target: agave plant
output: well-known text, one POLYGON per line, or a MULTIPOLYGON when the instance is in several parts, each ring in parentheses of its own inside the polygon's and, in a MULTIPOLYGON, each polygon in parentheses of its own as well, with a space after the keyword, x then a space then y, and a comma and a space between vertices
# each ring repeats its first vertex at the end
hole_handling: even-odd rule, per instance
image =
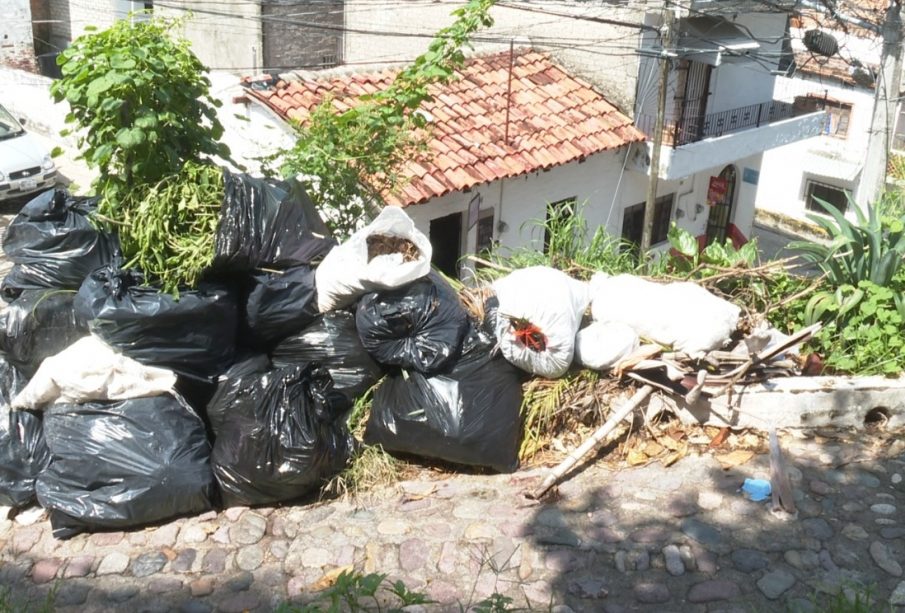
POLYGON ((820 244, 807 241, 798 241, 789 245, 790 249, 799 251, 805 259, 816 264, 825 272, 828 283, 835 287, 846 285, 857 286, 860 281, 869 281, 883 287, 888 285, 901 265, 905 254, 905 215, 891 216, 887 214, 890 208, 887 204, 891 197, 886 197, 868 208, 867 216, 858 206, 853 206, 856 218, 854 222, 848 219, 834 206, 818 198, 816 202, 826 211, 830 218, 811 214, 807 216, 827 232, 831 240, 828 244, 820 244))

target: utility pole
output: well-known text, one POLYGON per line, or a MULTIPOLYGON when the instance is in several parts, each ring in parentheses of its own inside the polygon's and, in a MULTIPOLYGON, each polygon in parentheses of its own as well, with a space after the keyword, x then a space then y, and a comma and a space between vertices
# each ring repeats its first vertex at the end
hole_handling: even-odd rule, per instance
POLYGON ((658 180, 664 125, 670 64, 669 55, 672 47, 673 25, 673 12, 664 4, 660 36, 661 42, 661 50, 659 60, 660 75, 658 104, 653 137, 653 145, 651 154, 650 175, 644 212, 640 251, 641 258, 650 249, 651 243, 656 199, 658 187, 658 180))
POLYGON ((880 30, 883 44, 880 73, 875 83, 874 106, 869 135, 868 146, 855 196, 856 204, 863 210, 875 202, 884 190, 891 139, 902 77, 902 47, 903 37, 901 11, 901 0, 892 0, 886 12, 884 22, 880 30))

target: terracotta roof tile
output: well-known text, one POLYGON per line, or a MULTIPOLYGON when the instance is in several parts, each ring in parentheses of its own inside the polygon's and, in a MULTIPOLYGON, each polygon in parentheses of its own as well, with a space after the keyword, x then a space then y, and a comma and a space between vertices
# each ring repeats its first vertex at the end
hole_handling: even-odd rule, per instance
MULTIPOLYGON (((510 57, 508 52, 470 58, 459 72, 460 79, 429 87, 433 98, 422 106, 432 117, 426 152, 423 157, 407 163, 401 172, 408 179, 394 194, 384 194, 387 204, 406 206, 421 203, 449 192, 566 163, 585 156, 644 140, 644 135, 631 125, 631 120, 617 111, 600 93, 553 62, 548 54, 527 50, 518 50, 512 59, 511 96, 507 96, 510 79, 510 57), (505 142, 508 105, 509 141, 505 142)), ((362 93, 373 94, 390 85, 399 69, 388 69, 378 73, 364 74, 294 73, 265 90, 252 89, 248 78, 242 80, 249 94, 285 118, 304 121, 310 112, 328 93, 334 97, 333 106, 339 109, 351 108, 362 93)))

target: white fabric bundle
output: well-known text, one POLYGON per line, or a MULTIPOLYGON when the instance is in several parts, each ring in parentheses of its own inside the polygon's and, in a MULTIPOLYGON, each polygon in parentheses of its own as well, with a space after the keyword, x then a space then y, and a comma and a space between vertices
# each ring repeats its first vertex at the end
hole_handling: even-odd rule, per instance
POLYGON ((80 339, 61 352, 44 360, 34 376, 27 385, 12 401, 11 408, 36 410, 55 403, 81 403, 100 400, 120 400, 161 395, 171 392, 176 382, 176 376, 172 371, 144 365, 117 352, 94 335, 80 339))
POLYGON ((624 323, 632 328, 640 336, 695 356, 722 347, 737 328, 740 315, 739 307, 713 295, 698 285, 687 282, 659 284, 630 275, 609 276, 599 272, 591 279, 592 303, 592 316, 595 321, 624 323))
POLYGON ((350 305, 360 296, 372 290, 398 288, 429 274, 432 254, 432 247, 428 238, 415 227, 414 223, 401 208, 387 206, 369 225, 357 231, 346 241, 331 250, 316 270, 315 278, 318 297, 318 308, 322 313, 350 305), (405 262, 401 253, 378 255, 369 261, 367 239, 374 234, 407 239, 415 245, 419 252, 417 260, 405 262))
POLYGON ((590 301, 588 284, 571 278, 563 272, 547 267, 538 266, 514 271, 508 275, 494 282, 493 289, 499 301, 495 330, 502 353, 509 362, 530 373, 550 378, 560 377, 567 371, 573 360, 575 340, 583 315, 590 301), (517 333, 518 321, 535 326, 542 334, 540 346, 529 347, 517 333))
POLYGON ((584 367, 595 370, 605 370, 611 368, 618 362, 632 353, 639 347, 639 336, 632 328, 625 324, 616 322, 595 322, 579 331, 576 338, 575 359, 584 367))

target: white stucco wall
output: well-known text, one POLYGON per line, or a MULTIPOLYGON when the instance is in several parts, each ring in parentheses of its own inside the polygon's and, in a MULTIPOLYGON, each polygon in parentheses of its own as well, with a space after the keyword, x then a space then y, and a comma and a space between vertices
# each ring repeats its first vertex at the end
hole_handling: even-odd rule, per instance
MULTIPOLYGON (((420 205, 407 207, 406 211, 425 234, 429 234, 430 220, 459 212, 467 212, 469 202, 478 193, 483 199, 482 210, 494 209, 495 237, 504 248, 528 247, 543 248, 543 233, 535 228, 534 220, 544 220, 547 203, 575 197, 579 203, 586 203, 583 213, 591 233, 600 225, 617 235, 621 230, 622 208, 643 201, 646 187, 645 179, 640 173, 626 171, 620 184, 619 178, 622 168, 624 150, 591 155, 583 164, 575 162, 543 172, 532 173, 475 187, 470 192, 449 194, 420 205), (505 223, 505 230, 500 231, 500 221, 505 223)), ((472 228, 459 248, 463 253, 474 253, 476 241, 476 229, 472 228)), ((467 223, 467 214, 462 223, 467 223)))
POLYGON ((874 99, 873 90, 846 86, 826 80, 822 82, 814 78, 781 78, 776 85, 792 100, 796 95, 819 94, 853 105, 846 139, 823 135, 801 141, 768 151, 764 155, 762 176, 764 180, 757 196, 757 207, 804 220, 808 212, 805 206, 805 183, 810 179, 854 192, 857 187, 857 180, 845 180, 838 176, 825 176, 807 172, 806 168, 816 168, 824 158, 835 158, 853 164, 862 164, 865 156, 874 99))
POLYGON ((233 159, 253 174, 260 174, 261 168, 260 158, 275 154, 280 150, 291 147, 294 141, 292 128, 285 122, 264 106, 254 102, 233 101, 244 96, 244 91, 235 75, 227 71, 216 71, 209 74, 211 85, 211 96, 220 101, 222 106, 216 110, 218 118, 224 127, 223 142, 229 146, 233 159))
POLYGON ((71 41, 85 33, 87 27, 92 26, 100 30, 104 29, 112 25, 117 18, 121 18, 128 14, 127 8, 118 0, 94 0, 90 2, 86 2, 79 0, 50 0, 55 4, 60 5, 59 9, 67 16, 70 24, 69 36, 71 41))
MULTIPOLYGON (((529 9, 546 10, 577 15, 586 19, 572 19, 498 6, 491 10, 496 24, 490 29, 479 32, 474 41, 478 53, 508 50, 511 39, 518 46, 530 46, 551 52, 555 58, 571 71, 587 79, 599 87, 607 98, 627 113, 632 113, 638 69, 638 57, 635 52, 639 44, 639 30, 590 21, 586 18, 600 17, 642 24, 644 14, 639 9, 599 2, 552 3, 515 2, 529 9)), ((400 0, 376 3, 371 0, 346 0, 346 18, 345 61, 352 64, 366 62, 410 61, 425 50, 436 31, 452 22, 451 11, 465 3, 458 0, 400 0)))

